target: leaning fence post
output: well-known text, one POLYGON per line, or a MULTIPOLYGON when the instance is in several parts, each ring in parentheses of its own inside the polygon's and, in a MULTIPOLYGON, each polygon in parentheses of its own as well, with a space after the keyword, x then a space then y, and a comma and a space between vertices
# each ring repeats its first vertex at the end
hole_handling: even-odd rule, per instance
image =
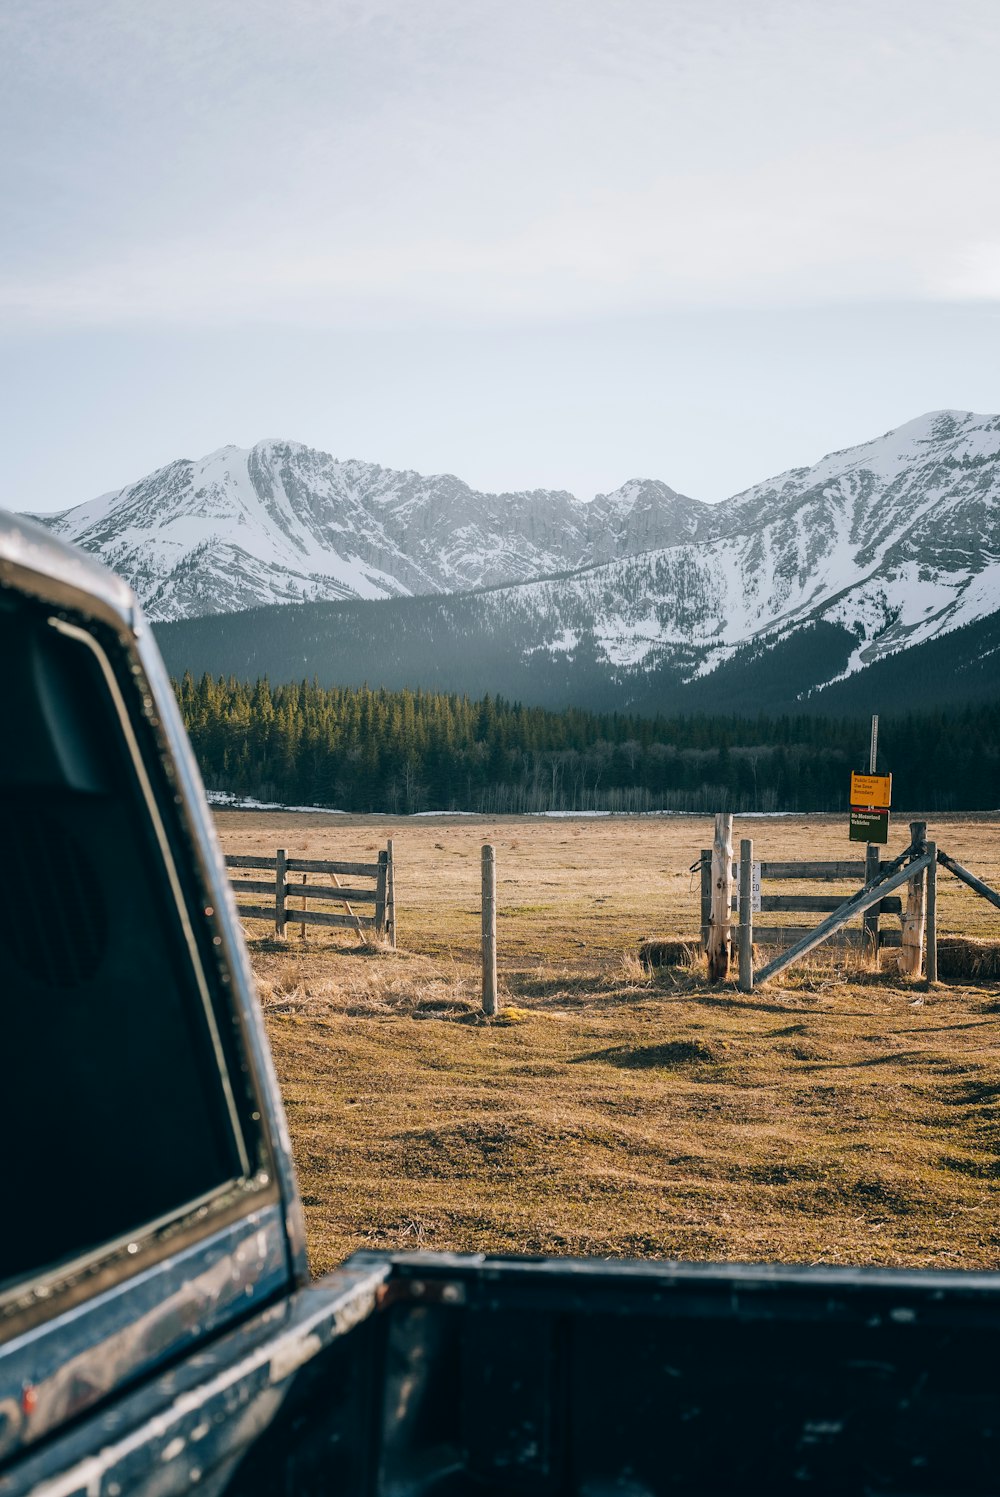
MULTIPOLYGON (((877 962, 879 947, 879 919, 880 915, 879 904, 874 904, 863 916, 863 952, 877 962)), ((880 860, 879 847, 869 843, 866 849, 865 874, 865 884, 870 885, 878 878, 880 871, 880 860)))
POLYGON ((935 842, 928 842, 926 847, 931 859, 926 872, 926 977, 929 985, 938 981, 937 948, 936 893, 937 875, 937 847, 935 842))
MULTIPOLYGON (((925 931, 925 893, 926 877, 925 872, 923 869, 907 883, 907 902, 902 924, 902 945, 899 969, 902 975, 919 977, 921 972, 925 931)), ((926 821, 910 822, 911 846, 918 852, 923 850, 926 837, 926 821)))
POLYGON ((486 843, 482 848, 482 1010, 485 1015, 494 1016, 497 1010, 496 898, 496 880, 495 847, 486 843))
POLYGON ((751 992, 753 988, 753 924, 752 901, 753 867, 753 839, 741 839, 740 848, 739 883, 739 989, 743 992, 751 992))
POLYGON ((725 980, 729 971, 733 881, 732 814, 720 813, 715 818, 715 835, 712 852, 712 899, 708 949, 708 976, 713 981, 725 980))
POLYGON ((394 884, 394 848, 393 839, 387 839, 387 921, 389 938, 392 949, 396 949, 397 941, 394 884))
POLYGON ((701 943, 703 951, 707 952, 709 943, 709 937, 712 907, 712 848, 701 849, 700 860, 701 884, 701 943))
POLYGON ((277 938, 284 939, 285 935, 286 915, 285 902, 287 870, 287 850, 279 847, 276 854, 275 895, 275 925, 277 938))
POLYGON ((379 851, 374 914, 376 935, 381 939, 385 939, 386 931, 387 884, 388 854, 387 850, 379 851))

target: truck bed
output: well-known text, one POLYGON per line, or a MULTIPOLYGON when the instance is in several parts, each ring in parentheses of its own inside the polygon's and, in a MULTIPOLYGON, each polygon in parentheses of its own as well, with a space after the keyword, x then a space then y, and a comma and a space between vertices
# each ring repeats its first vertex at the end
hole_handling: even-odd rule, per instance
POLYGON ((362 1253, 339 1270, 251 1321, 39 1451, 0 1481, 2 1497, 34 1490, 60 1497, 191 1491, 260 1494, 533 1494, 629 1494, 839 1493, 980 1494, 1000 1492, 1000 1380, 989 1352, 1000 1324, 1000 1275, 988 1274, 362 1253))

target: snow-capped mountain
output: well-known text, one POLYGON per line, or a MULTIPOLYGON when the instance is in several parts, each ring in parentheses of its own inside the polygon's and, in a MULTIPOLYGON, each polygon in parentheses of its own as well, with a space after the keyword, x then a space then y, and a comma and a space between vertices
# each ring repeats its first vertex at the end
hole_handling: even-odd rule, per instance
MULTIPOLYGON (((880 659, 984 619, 1000 611, 1000 417, 937 411, 866 443, 781 475, 714 507, 673 498, 674 541, 560 576, 492 589, 466 598, 408 600, 301 613, 284 621, 282 609, 248 619, 244 629, 227 620, 225 651, 211 627, 177 626, 169 645, 172 666, 269 674, 276 680, 317 672, 321 679, 498 691, 534 700, 612 699, 604 688, 650 705, 646 684, 655 679, 675 685, 733 678, 731 667, 752 655, 779 651, 811 629, 813 658, 797 665, 806 690, 822 687, 880 659)), ((634 525, 649 485, 626 485, 615 498, 634 525)))
POLYGON ((693 540, 623 559, 564 580, 541 581, 491 596, 495 610, 535 613, 541 649, 571 652, 584 631, 612 670, 651 670, 673 657, 698 658, 697 674, 711 671, 749 641, 762 637, 775 640, 804 625, 822 622, 845 627, 857 641, 842 673, 847 675, 881 657, 982 618, 1000 609, 1000 417, 940 411, 918 418, 864 445, 830 455, 811 468, 793 470, 745 491, 704 515, 693 540))
POLYGON ((717 510, 717 537, 703 555, 705 591, 716 598, 712 643, 725 650, 762 631, 785 631, 809 618, 846 625, 859 639, 851 669, 1000 610, 1000 417, 944 410, 924 415, 865 444, 829 455, 811 468, 793 470, 736 495, 717 510))
POLYGON ((460 591, 567 570, 686 538, 696 532, 703 506, 654 481, 635 481, 586 505, 564 490, 495 494, 478 492, 451 475, 428 477, 356 461, 343 462, 295 442, 262 442, 250 449, 226 447, 196 462, 181 459, 130 486, 55 515, 36 516, 63 537, 94 553, 131 582, 151 619, 164 620, 237 610, 263 604, 460 591))

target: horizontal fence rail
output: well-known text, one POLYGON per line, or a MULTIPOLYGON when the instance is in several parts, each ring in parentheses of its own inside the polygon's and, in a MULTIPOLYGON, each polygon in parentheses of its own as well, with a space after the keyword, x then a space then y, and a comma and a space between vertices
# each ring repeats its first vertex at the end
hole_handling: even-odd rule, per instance
MULTIPOLYGON (((771 880, 856 880, 865 878, 866 866, 864 860, 844 860, 840 861, 761 861, 761 877, 771 880)), ((733 861, 734 878, 738 873, 738 863, 733 861)))
MULTIPOLYGON (((870 870, 864 859, 818 861, 760 860, 760 881, 783 881, 841 883, 849 881, 864 884, 894 871, 897 864, 873 859, 870 870)), ((830 944, 874 949, 899 947, 901 931, 880 929, 879 916, 901 916, 904 908, 902 898, 889 895, 869 907, 863 929, 837 931, 830 944)), ((849 896, 845 893, 815 894, 770 894, 760 891, 759 914, 830 914, 839 910, 849 896)), ((795 943, 812 927, 800 925, 762 925, 754 914, 752 922, 755 940, 761 944, 781 945, 795 943)), ((702 886, 701 904, 702 944, 706 948, 712 919, 711 849, 704 849, 701 854, 702 886)), ((739 927, 739 902, 740 861, 734 858, 731 865, 733 888, 729 900, 730 928, 739 927)))
POLYGON ((360 935, 369 930, 395 948, 396 932, 393 844, 391 839, 374 863, 290 857, 285 849, 278 849, 275 856, 226 855, 226 868, 238 874, 272 871, 272 878, 230 877, 230 885, 236 897, 238 913, 246 919, 274 921, 276 937, 284 938, 287 923, 299 923, 304 932, 307 925, 353 929, 360 935), (344 914, 327 908, 309 909, 309 902, 343 905, 344 914), (272 905, 247 902, 247 896, 271 896, 272 905), (344 879, 372 881, 370 886, 340 882, 344 879), (371 913, 357 914, 354 905, 371 906, 371 913), (328 883, 307 882, 308 876, 328 878, 328 883))
MULTIPOLYGON (((761 945, 779 946, 795 943, 814 928, 812 926, 798 925, 764 926, 755 922, 752 927, 754 942, 761 945)), ((833 946, 866 950, 871 946, 867 934, 863 929, 848 929, 842 928, 833 933, 826 942, 833 946)), ((889 929, 879 933, 879 949, 899 948, 902 943, 901 931, 889 929)))

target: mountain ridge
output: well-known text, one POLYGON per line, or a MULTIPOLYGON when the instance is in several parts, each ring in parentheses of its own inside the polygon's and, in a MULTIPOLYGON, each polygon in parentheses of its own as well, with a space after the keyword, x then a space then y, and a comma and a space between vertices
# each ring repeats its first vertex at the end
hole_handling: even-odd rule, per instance
MULTIPOLYGON (((773 651, 801 630, 824 644, 802 689, 811 692, 848 679, 879 661, 985 618, 1000 609, 1000 417, 950 410, 927 413, 868 441, 763 481, 712 507, 651 480, 633 480, 585 505, 563 490, 481 495, 450 475, 429 479, 354 461, 343 463, 301 445, 266 443, 251 449, 224 448, 197 463, 179 462, 159 471, 151 494, 145 482, 62 514, 52 528, 70 531, 129 575, 155 620, 193 614, 209 573, 220 631, 245 632, 232 618, 274 602, 345 604, 362 595, 365 621, 352 636, 350 669, 374 681, 390 656, 421 678, 425 658, 501 669, 508 691, 520 678, 570 691, 574 680, 627 701, 646 694, 648 679, 694 684, 756 648, 773 651), (417 654, 387 632, 412 628, 421 636, 417 654), (417 592, 426 596, 417 609, 389 606, 417 592), (140 523, 154 498, 157 526, 140 523), (341 538, 336 553, 322 547, 332 533, 341 538), (320 580, 308 566, 326 562, 320 580)), ((322 662, 326 680, 348 647, 328 620, 300 634, 300 675, 322 662)))
POLYGON ((269 603, 462 591, 577 568, 692 535, 702 505, 657 480, 630 480, 620 489, 585 502, 563 490, 530 490, 492 494, 474 489, 452 474, 427 476, 352 459, 341 461, 304 444, 271 439, 246 449, 226 445, 198 460, 178 459, 131 485, 53 515, 31 515, 63 537, 95 553, 128 578, 153 621, 227 611, 269 603))

